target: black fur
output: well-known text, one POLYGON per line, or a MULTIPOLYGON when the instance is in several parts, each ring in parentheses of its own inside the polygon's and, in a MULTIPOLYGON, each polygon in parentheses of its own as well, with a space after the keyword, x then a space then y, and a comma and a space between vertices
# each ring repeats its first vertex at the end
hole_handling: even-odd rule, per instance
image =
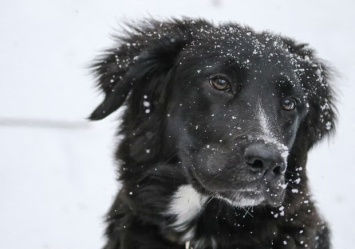
POLYGON ((108 239, 105 249, 143 249, 184 248, 187 240, 194 249, 221 248, 225 249, 286 248, 310 248, 329 249, 330 245, 327 224, 320 218, 309 193, 306 172, 307 153, 317 143, 334 130, 335 114, 327 67, 315 57, 314 53, 304 44, 299 44, 290 39, 268 33, 256 33, 252 29, 231 23, 216 26, 204 20, 183 19, 163 22, 148 19, 138 25, 132 24, 122 36, 116 37, 117 45, 96 61, 93 67, 98 80, 98 84, 105 94, 105 99, 89 117, 93 120, 103 119, 121 106, 126 106, 119 134, 124 135, 116 153, 116 158, 119 163, 119 175, 123 186, 107 216, 108 227, 106 232, 108 239), (186 231, 177 231, 172 225, 177 217, 167 212, 174 194, 179 186, 190 184, 199 193, 208 198, 200 213, 186 225, 186 231), (251 207, 240 205, 244 199, 255 200, 257 195, 261 200, 251 207), (193 236, 187 239, 182 238, 191 227, 195 229, 193 236), (215 82, 229 85, 220 91, 214 87, 215 82), (286 162, 281 155, 288 150, 287 171, 283 172, 286 162), (295 110, 285 110, 290 101, 296 105, 295 110), (266 134, 266 128, 270 128, 270 134, 266 134))

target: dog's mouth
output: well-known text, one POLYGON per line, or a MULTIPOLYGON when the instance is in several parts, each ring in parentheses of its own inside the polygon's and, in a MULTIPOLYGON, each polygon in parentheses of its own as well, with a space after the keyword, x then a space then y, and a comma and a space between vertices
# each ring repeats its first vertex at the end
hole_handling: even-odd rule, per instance
POLYGON ((255 206, 260 204, 265 201, 265 197, 261 191, 251 191, 247 190, 245 191, 233 191, 221 192, 217 194, 216 195, 217 198, 225 201, 231 205, 236 207, 255 206))
POLYGON ((242 190, 232 191, 234 190, 228 191, 220 192, 215 195, 216 197, 225 201, 231 205, 235 207, 245 207, 249 206, 268 205, 273 207, 277 207, 282 205, 285 195, 285 190, 281 185, 280 188, 276 190, 272 190, 266 187, 261 187, 257 189, 253 190, 242 190))
POLYGON ((245 207, 263 205, 268 205, 274 207, 281 206, 284 200, 286 191, 286 185, 283 179, 279 181, 271 182, 273 181, 262 181, 255 183, 251 183, 243 188, 236 189, 232 187, 228 189, 224 189, 220 191, 216 190, 212 190, 207 186, 206 186, 191 172, 193 174, 190 174, 193 187, 203 194, 216 198, 220 199, 235 207, 245 207))

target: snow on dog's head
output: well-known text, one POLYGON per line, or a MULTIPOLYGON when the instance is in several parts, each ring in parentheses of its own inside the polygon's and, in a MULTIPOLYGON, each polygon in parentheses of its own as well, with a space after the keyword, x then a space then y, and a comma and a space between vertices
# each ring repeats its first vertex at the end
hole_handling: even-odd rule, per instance
POLYGON ((216 26, 201 20, 185 20, 160 23, 153 21, 141 29, 134 27, 132 32, 117 49, 110 50, 105 58, 94 65, 100 85, 106 94, 105 100, 92 114, 91 119, 101 119, 113 112, 125 102, 128 108, 124 117, 123 130, 125 147, 121 157, 141 163, 157 160, 168 160, 172 156, 179 162, 188 182, 199 192, 205 195, 215 196, 235 206, 265 205, 278 206, 283 202, 286 189, 279 186, 285 186, 292 176, 287 175, 287 170, 291 167, 290 173, 295 171, 293 160, 305 160, 305 155, 312 146, 334 128, 334 116, 331 92, 328 82, 328 74, 325 67, 305 45, 298 44, 288 39, 268 33, 256 33, 248 28, 232 24, 216 26))

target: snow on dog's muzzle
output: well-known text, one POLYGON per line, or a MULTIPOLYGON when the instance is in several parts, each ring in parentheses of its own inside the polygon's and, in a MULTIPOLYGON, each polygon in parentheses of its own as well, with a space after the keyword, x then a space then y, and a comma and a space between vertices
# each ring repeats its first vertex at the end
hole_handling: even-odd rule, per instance
POLYGON ((249 169, 249 173, 253 175, 261 181, 261 190, 264 196, 267 203, 272 206, 278 206, 282 204, 285 194, 285 177, 284 177, 287 167, 287 160, 288 150, 282 149, 272 144, 262 143, 253 143, 246 147, 244 153, 245 163, 249 169))

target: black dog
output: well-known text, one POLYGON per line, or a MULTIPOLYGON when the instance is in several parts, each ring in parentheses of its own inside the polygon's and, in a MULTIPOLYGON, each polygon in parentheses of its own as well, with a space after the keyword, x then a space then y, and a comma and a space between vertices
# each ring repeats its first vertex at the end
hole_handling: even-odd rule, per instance
POLYGON ((206 21, 185 19, 163 22, 148 20, 139 25, 130 25, 126 33, 117 38, 117 46, 105 53, 93 66, 98 79, 99 86, 106 95, 104 102, 90 115, 92 120, 103 119, 124 104, 126 107, 120 132, 124 137, 117 150, 116 157, 120 165, 120 179, 123 185, 107 217, 108 226, 107 230, 108 242, 105 249, 155 249, 172 248, 217 249, 316 248, 323 249, 330 248, 328 228, 317 212, 309 193, 306 172, 307 152, 317 143, 333 131, 335 119, 332 91, 329 85, 329 71, 304 44, 299 44, 290 39, 268 33, 256 33, 252 29, 231 23, 216 26, 206 21))

